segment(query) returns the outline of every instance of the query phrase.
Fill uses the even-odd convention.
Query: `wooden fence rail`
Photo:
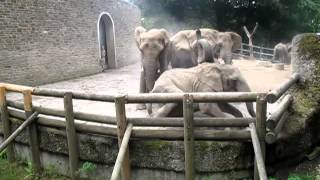
[[[293,99],[293,97],[292,96],[288,94],[282,99],[277,108],[268,118],[266,124],[267,122],[267,128],[271,130],[273,130],[276,126],[278,122],[284,113],[288,108],[291,103],[292,103]]]
[[[9,144],[11,144],[18,135],[29,125],[36,119],[39,114],[38,112],[35,112],[25,120],[15,131],[0,144],[0,152],[1,152],[6,148],[7,148]]]
[[[298,82],[299,74],[294,74],[290,79],[286,81],[278,88],[268,93],[246,92],[194,93],[168,93],[146,94],[129,94],[125,95],[113,94],[87,94],[83,92],[69,92],[65,90],[57,90],[41,88],[33,88],[25,86],[6,84],[0,84],[0,89],[24,93],[24,104],[8,100],[0,96],[1,104],[1,115],[2,121],[5,120],[5,115],[22,119],[27,119],[20,127],[27,127],[29,122],[30,142],[34,167],[40,171],[41,166],[40,161],[37,131],[37,125],[48,127],[65,127],[68,141],[70,174],[73,180],[77,178],[76,172],[79,164],[79,153],[77,148],[78,144],[76,134],[77,131],[81,132],[116,136],[118,137],[119,153],[114,168],[111,179],[113,180],[118,179],[121,170],[122,180],[129,180],[131,175],[128,144],[130,138],[158,139],[173,140],[184,140],[185,152],[185,179],[194,179],[195,175],[194,160],[194,140],[229,140],[246,141],[251,139],[255,153],[255,158],[254,179],[267,179],[264,165],[265,151],[265,145],[268,134],[273,138],[279,133],[285,121],[285,112],[293,98],[287,95],[279,108],[270,118],[275,122],[272,131],[266,133],[266,120],[267,102],[274,102],[282,96],[294,83]],[[256,102],[256,118],[213,118],[193,117],[193,103],[198,103],[201,102]],[[126,118],[125,105],[129,103],[161,103],[178,102],[183,102],[183,117],[173,118]],[[82,99],[115,103],[116,109],[116,117],[106,116],[80,112],[73,112],[72,99]],[[64,97],[65,111],[61,110],[34,105],[32,105],[32,98],[31,94],[41,96]],[[216,130],[212,127],[249,127],[249,129]],[[37,124],[31,122],[34,115],[37,117]],[[12,136],[16,133],[23,130],[18,129]],[[7,140],[6,146],[12,141]],[[3,107],[7,107],[7,114]],[[6,92],[1,90],[0,95]]]
[[[116,161],[114,167],[111,177],[111,180],[118,180],[120,174],[120,170],[123,165],[124,159],[125,161],[126,153],[128,148],[129,138],[130,138],[133,126],[131,123],[129,123],[125,132],[119,149],[119,153],[118,153]]]

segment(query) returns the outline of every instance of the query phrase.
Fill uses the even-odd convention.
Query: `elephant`
[[[290,64],[291,62],[291,57],[290,53],[291,49],[291,43],[287,44],[282,43],[278,43],[274,48],[274,52],[273,61],[280,61],[281,63]]]
[[[196,53],[201,55],[201,56],[205,57],[205,52],[195,52],[189,41],[186,36],[183,34],[176,36],[175,40],[169,39],[169,33],[164,29],[152,29],[148,31],[144,28],[140,26],[135,29],[135,38],[137,46],[141,53],[142,70],[140,77],[140,93],[146,93],[152,90],[155,82],[159,75],[168,69],[168,65],[171,59],[175,59],[175,61],[171,63],[172,68],[188,68],[197,65],[197,60]],[[197,42],[192,45],[203,48],[200,50],[208,52],[209,43],[205,43],[205,39],[200,41],[195,41]],[[139,104],[136,109],[145,109],[145,104]],[[181,61],[177,66],[175,62],[179,62],[177,61]],[[201,59],[198,61],[202,61]]]
[[[179,68],[168,70],[161,75],[156,82],[154,87],[150,93],[176,93],[199,92],[250,92],[250,88],[246,81],[242,76],[238,68],[228,64],[208,63],[203,63],[188,69]],[[195,110],[200,110],[201,113],[216,117],[229,117],[228,113],[236,117],[243,117],[243,114],[237,109],[228,103],[219,102],[217,103],[200,103],[195,106]],[[151,117],[181,116],[181,104],[177,103],[170,103],[162,104],[148,104],[147,107],[148,112]],[[255,114],[252,102],[247,102],[246,104],[249,114],[255,118]]]
[[[240,35],[234,32],[220,32],[216,30],[207,28],[198,29],[201,33],[201,38],[207,41],[211,47],[212,51],[212,56],[216,57],[223,59],[225,64],[232,64],[232,52],[240,48],[241,47],[242,39]],[[185,48],[185,44],[190,44],[192,48],[199,37],[199,33],[194,30],[183,30],[175,34],[171,39],[172,44],[176,47],[174,48],[178,50]],[[185,59],[186,54],[180,53],[176,53],[176,56],[169,58],[173,67],[180,67],[186,61],[180,61]],[[181,39],[185,40],[182,43]],[[198,64],[195,61],[194,64]]]

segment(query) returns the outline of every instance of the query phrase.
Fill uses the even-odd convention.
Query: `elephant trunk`
[[[145,75],[146,87],[147,92],[150,92],[153,88],[156,80],[158,76],[159,63],[158,62],[157,58],[145,58],[141,61],[143,62],[143,67]]]
[[[232,64],[232,52],[228,53],[221,53],[220,57],[224,60],[225,64]]]

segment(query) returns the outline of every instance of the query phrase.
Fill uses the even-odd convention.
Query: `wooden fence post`
[[[183,104],[184,126],[184,140],[185,160],[185,179],[188,180],[194,180],[195,178],[194,158],[194,144],[193,125],[193,99],[191,95],[187,94],[184,95]]]
[[[66,122],[66,129],[68,145],[69,155],[69,163],[70,173],[71,179],[75,180],[79,178],[77,172],[79,165],[79,147],[78,140],[75,127],[74,120],[73,104],[72,99],[72,93],[65,93],[64,98],[64,106]]]
[[[257,134],[260,142],[262,157],[264,161],[265,158],[265,152],[266,144],[265,140],[266,132],[266,120],[267,108],[267,104],[266,95],[260,95],[257,97],[256,106],[256,126]],[[254,180],[258,180],[259,178],[257,163],[255,159],[254,174]]]
[[[119,149],[120,149],[123,137],[127,128],[127,123],[125,105],[125,96],[120,96],[115,98],[116,114],[117,125],[118,143]],[[130,180],[130,176],[131,172],[130,167],[129,152],[129,148],[127,148],[124,159],[123,161],[121,170],[122,174],[122,180]]]
[[[29,136],[29,142],[31,153],[32,167],[35,173],[38,174],[41,172],[41,167],[40,154],[39,143],[37,127],[36,121],[35,121],[31,123],[28,128]],[[33,114],[32,105],[32,97],[31,90],[25,90],[24,92],[23,90],[24,102],[24,107],[25,113],[27,118],[31,116]]]
[[[4,86],[0,87],[0,107],[1,119],[3,126],[3,130],[4,140],[5,140],[10,136],[11,132],[11,123],[9,119],[8,108],[7,110],[6,94],[6,90]],[[8,161],[12,163],[15,159],[14,150],[14,143],[10,143],[7,148],[6,155],[7,153]]]

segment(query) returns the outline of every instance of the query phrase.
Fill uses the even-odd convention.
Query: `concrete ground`
[[[50,84],[39,86],[41,87],[57,89],[62,89],[80,91],[91,93],[135,93],[139,93],[139,85],[140,67],[139,62],[135,64],[114,70],[108,70],[99,74]],[[234,65],[240,68],[243,75],[247,80],[252,90],[252,91],[265,92],[278,86],[282,82],[290,76],[290,67],[286,66],[284,71],[277,70],[272,67],[257,66],[257,62],[253,60],[235,60]],[[83,100],[74,100],[74,111],[78,111],[98,114],[107,115],[115,115],[114,103],[98,102]],[[63,98],[41,97],[33,96],[33,104],[60,109],[63,110]],[[142,117],[147,115],[145,111],[136,111],[134,103],[126,106],[127,116],[138,116]],[[10,94],[8,97],[9,99],[22,101],[22,95]]]

